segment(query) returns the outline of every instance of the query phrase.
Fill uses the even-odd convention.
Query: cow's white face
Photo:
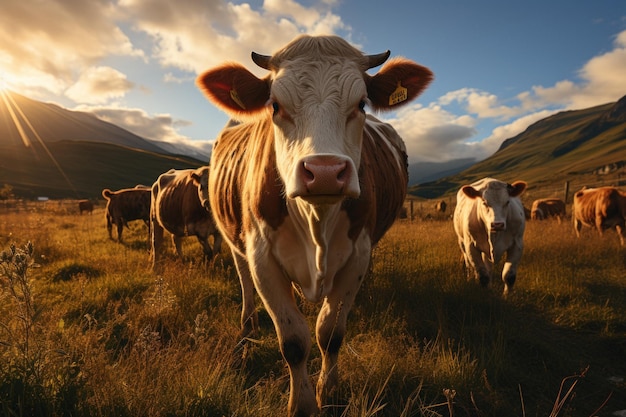
[[[479,190],[469,185],[461,188],[465,195],[472,199],[478,200],[476,209],[479,217],[492,233],[506,230],[507,220],[511,198],[518,196],[526,189],[526,183],[519,181],[511,185],[497,181],[491,181],[486,183],[484,189]]]
[[[273,112],[273,120],[278,171],[285,185],[285,193],[288,198],[301,198],[314,204],[335,203],[346,197],[357,198],[360,194],[358,172],[361,156],[361,149],[367,92],[362,73],[354,63],[342,59],[313,63],[291,62],[277,73],[271,86],[270,102]]]
[[[510,197],[506,188],[497,187],[499,188],[489,187],[484,191],[480,202],[478,208],[481,217],[489,227],[491,232],[506,230],[506,223],[510,201]]]

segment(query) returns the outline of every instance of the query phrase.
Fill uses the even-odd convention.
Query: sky
[[[432,69],[435,79],[418,99],[392,113],[382,113],[377,116],[393,125],[406,142],[410,162],[442,162],[460,158],[484,159],[495,152],[503,141],[524,131],[529,125],[559,111],[579,109],[614,102],[626,94],[626,0],[531,0],[511,2],[500,0],[248,0],[1,0],[0,27],[0,86],[39,101],[55,103],[67,109],[86,111],[146,138],[194,145],[207,151],[229,118],[207,101],[195,84],[197,75],[226,61],[238,61],[261,78],[266,74],[250,60],[251,51],[270,55],[300,34],[335,34],[343,37],[367,55],[390,50],[392,56],[404,56]]]

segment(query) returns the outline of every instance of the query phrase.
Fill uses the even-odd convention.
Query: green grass
[[[514,293],[506,299],[501,298],[502,284],[496,279],[488,290],[466,280],[452,226],[450,221],[398,221],[374,251],[371,275],[364,281],[349,319],[348,330],[340,355],[340,385],[333,402],[323,411],[326,416],[400,416],[589,417],[610,397],[607,404],[593,416],[607,416],[626,407],[626,384],[615,377],[626,377],[626,252],[612,231],[601,238],[587,229],[582,239],[576,239],[570,221],[528,223],[525,248]],[[32,310],[18,314],[28,297],[11,291],[5,274],[0,276],[0,414],[23,416],[283,416],[288,398],[288,374],[278,349],[272,322],[260,306],[261,333],[248,345],[244,358],[236,348],[241,298],[236,272],[226,248],[211,266],[197,261],[202,253],[195,239],[187,239],[184,249],[191,261],[175,261],[172,248],[162,277],[150,273],[145,225],[132,222],[124,245],[108,240],[101,207],[90,216],[74,214],[71,210],[51,210],[51,206],[0,212],[0,251],[33,242],[33,266],[21,278],[31,293]],[[313,378],[320,368],[320,353],[314,348],[308,363]],[[310,323],[314,323],[318,306],[300,301]],[[566,397],[561,407],[556,399]]]

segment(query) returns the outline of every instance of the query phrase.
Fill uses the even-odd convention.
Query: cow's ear
[[[236,118],[251,116],[264,109],[269,99],[270,88],[268,80],[258,78],[238,63],[228,63],[205,72],[197,78],[196,83],[210,101],[230,115]]]
[[[373,108],[377,110],[391,110],[409,102],[420,94],[429,84],[433,78],[433,73],[427,68],[417,64],[405,58],[399,57],[395,57],[387,62],[378,73],[368,79],[368,97]]]
[[[208,169],[205,167],[200,167],[189,174],[192,180],[195,185],[201,185],[202,183],[202,177],[205,175],[209,176],[208,175]]]
[[[477,190],[471,186],[467,185],[461,188],[462,192],[467,196],[472,199],[474,199],[478,197],[481,197],[481,193]]]
[[[527,183],[523,181],[516,181],[509,186],[509,195],[513,197],[516,197],[522,194],[525,190],[527,186]]]
[[[198,174],[198,173],[194,171],[195,172],[190,173],[190,178],[191,176],[192,182],[196,185],[200,185],[201,183],[201,178]]]

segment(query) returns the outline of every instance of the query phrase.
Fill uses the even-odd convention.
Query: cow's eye
[[[279,111],[279,104],[277,102],[273,102],[272,105],[273,111],[273,115],[277,115]]]
[[[365,107],[366,103],[364,100],[361,100],[358,105],[359,110],[362,112],[364,112]]]

